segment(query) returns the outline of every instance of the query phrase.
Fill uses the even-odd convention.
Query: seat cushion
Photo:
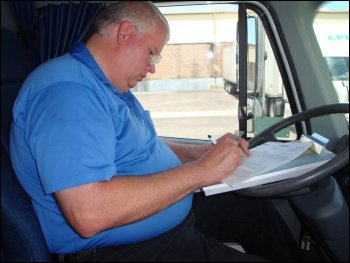
[[[35,262],[42,261],[53,261],[51,254],[49,252],[31,202],[29,197],[19,183],[15,175],[8,155],[4,151],[2,146],[1,149],[1,241],[2,253],[5,261],[31,261]]]

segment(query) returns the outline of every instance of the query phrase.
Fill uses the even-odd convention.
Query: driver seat
[[[27,76],[34,67],[30,54],[22,42],[14,33],[7,29],[2,27],[1,30],[1,262],[47,262],[54,261],[54,257],[50,254],[30,198],[20,184],[13,170],[10,157],[10,150],[9,146],[10,134],[10,129],[12,121],[12,107],[21,86]]]

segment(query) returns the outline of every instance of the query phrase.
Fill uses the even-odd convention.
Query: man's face
[[[128,71],[127,85],[129,89],[135,87],[139,81],[143,81],[146,77],[148,73],[155,74],[155,66],[160,60],[160,54],[166,42],[166,31],[164,25],[158,20],[154,26],[144,30],[144,33],[141,33],[139,29],[134,25],[133,26],[135,31],[134,38],[133,49],[129,61],[126,66],[128,67]]]

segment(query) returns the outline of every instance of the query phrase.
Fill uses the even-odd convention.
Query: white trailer
[[[349,103],[349,29],[346,25],[340,24],[336,25],[322,24],[322,20],[320,23],[315,24],[314,27],[318,41],[319,41],[322,53],[325,58],[329,68],[332,81],[337,93],[338,98],[341,103]]]
[[[249,45],[248,49],[247,88],[248,96],[256,100],[252,109],[254,116],[284,117],[284,105],[288,100],[285,92],[278,66],[274,58],[273,52],[268,40],[266,38],[262,27],[257,26],[256,29],[263,31],[262,38],[265,41],[257,40],[257,45],[262,45],[263,51],[258,54],[259,47],[254,45]],[[340,20],[336,26],[322,24],[322,21],[316,21],[314,28],[316,36],[320,44],[321,50],[330,70],[332,81],[337,93],[338,98],[341,103],[349,103],[349,28]],[[225,90],[231,94],[238,94],[239,90],[237,78],[238,73],[236,70],[238,61],[237,54],[237,44],[235,42],[223,48],[223,78]],[[255,84],[257,76],[260,76],[259,84]],[[260,67],[256,70],[256,60]]]
[[[236,71],[237,65],[236,56],[237,52],[236,50],[237,44],[233,43],[223,48],[223,76],[224,86],[225,90],[231,94],[235,94],[238,93],[237,77],[237,73]]]

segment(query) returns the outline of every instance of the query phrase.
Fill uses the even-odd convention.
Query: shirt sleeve
[[[36,162],[41,181],[46,194],[76,186],[110,179],[115,172],[115,130],[110,112],[96,94],[85,86],[71,82],[64,82],[50,86],[34,97],[28,106],[28,117],[26,125],[26,138]]]

